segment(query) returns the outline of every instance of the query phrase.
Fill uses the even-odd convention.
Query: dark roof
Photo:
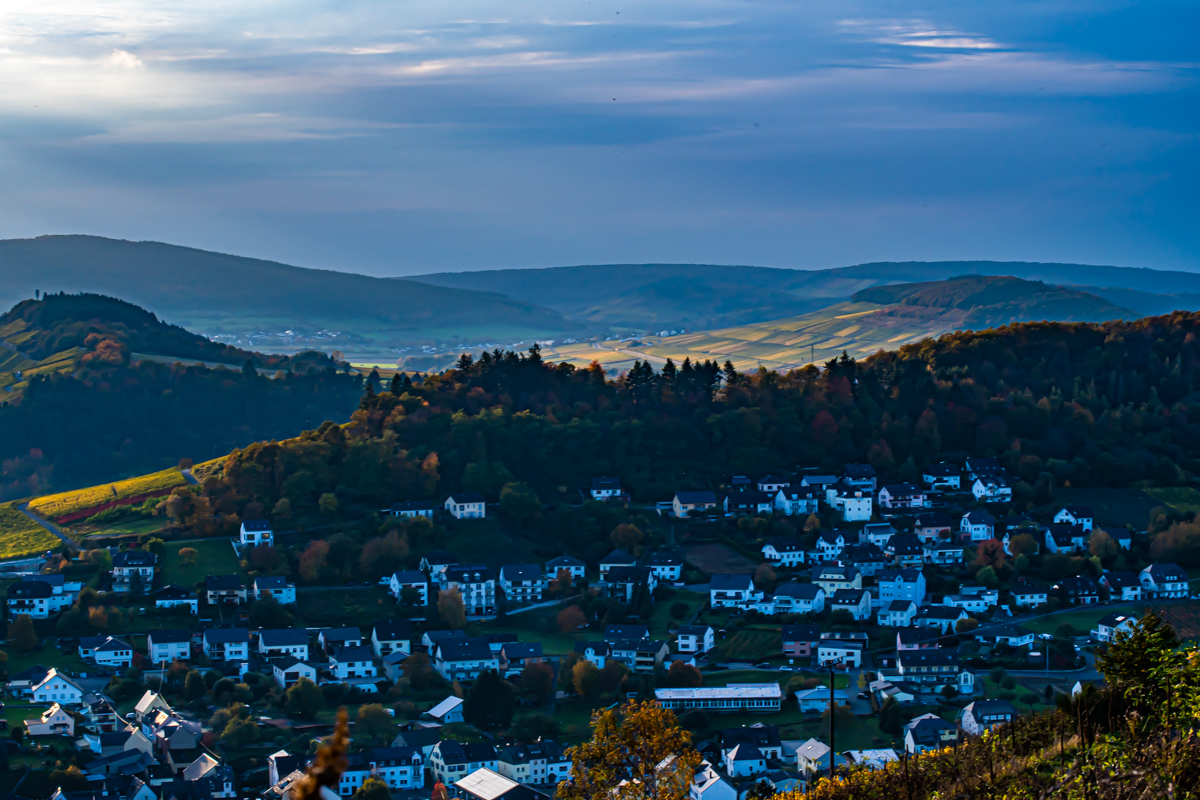
[[[1179,566],[1173,563],[1155,563],[1146,568],[1146,569],[1154,579],[1156,583],[1167,582],[1179,582],[1188,580],[1187,573],[1182,570]]]
[[[604,633],[604,637],[606,641],[612,641],[622,639],[640,639],[648,637],[649,633],[649,629],[646,625],[636,624],[625,625],[611,624],[605,626]]]
[[[936,666],[959,665],[960,660],[957,652],[947,649],[924,649],[922,650],[908,650],[898,651],[896,657],[898,662],[906,666]]]
[[[391,618],[376,622],[373,628],[374,637],[381,641],[407,640],[411,638],[411,624],[409,620]]]
[[[782,626],[782,638],[783,642],[797,642],[804,641],[812,642],[820,640],[820,631],[818,625],[808,625],[786,624]]]
[[[614,584],[628,583],[649,584],[650,567],[634,566],[613,566],[607,572],[607,582]]]
[[[1128,621],[1137,621],[1140,617],[1135,613],[1114,612],[1099,620],[1098,625],[1109,627],[1116,627]]]
[[[441,741],[442,734],[440,728],[418,729],[398,732],[392,744],[403,746],[421,748],[430,747]]]
[[[604,641],[576,641],[574,644],[574,652],[582,654],[588,649],[593,649],[599,655],[607,655],[610,651],[608,643]]]
[[[676,493],[675,497],[680,503],[685,505],[708,504],[717,504],[717,499],[714,493],[710,491],[681,491]]]
[[[941,639],[943,635],[934,628],[915,627],[911,628],[899,628],[897,632],[898,640],[899,644],[908,645],[919,644],[930,641]]]
[[[331,628],[320,631],[320,635],[325,643],[342,641],[362,640],[362,631],[357,627],[343,627],[341,628]]]
[[[979,509],[967,512],[962,518],[972,525],[989,525],[994,526],[996,518],[985,510]]]
[[[608,490],[614,490],[619,491],[621,488],[621,483],[619,478],[611,477],[600,477],[591,479],[591,488],[593,491]]]
[[[546,568],[586,567],[585,562],[572,556],[564,555],[556,557],[546,562]]]
[[[872,465],[857,463],[847,463],[843,471],[844,476],[853,479],[862,479],[875,478],[877,473]]]
[[[539,642],[530,642],[528,643],[517,642],[513,643],[507,643],[503,646],[502,650],[506,658],[510,660],[516,659],[535,658],[539,658],[543,656],[542,644]]]
[[[886,582],[894,582],[915,583],[922,576],[922,572],[915,568],[906,568],[898,570],[883,570],[876,575],[876,579],[878,583]]]
[[[933,528],[952,527],[953,523],[952,519],[944,513],[939,511],[925,512],[918,515],[915,519],[915,526],[922,528]]]
[[[783,493],[788,500],[812,499],[817,496],[817,489],[810,486],[798,486],[790,485],[781,488],[779,491]]]
[[[374,650],[369,646],[365,645],[336,648],[330,659],[340,662],[353,661],[372,661],[374,658]]]
[[[117,553],[112,560],[113,567],[130,567],[153,566],[158,564],[158,556],[152,552],[144,550],[130,550]]]
[[[100,651],[133,650],[132,645],[124,641],[111,637],[106,637],[105,641],[97,646],[95,650]]]
[[[242,523],[242,527],[248,532],[255,532],[272,531],[270,520],[259,520],[244,520]]]
[[[823,590],[819,587],[809,583],[791,582],[779,585],[775,590],[774,595],[781,596],[812,600],[816,598],[817,594]]]
[[[711,576],[710,583],[710,590],[721,591],[745,590],[751,588],[752,584],[752,578],[748,575],[719,574]]]
[[[1057,587],[1061,590],[1068,593],[1088,593],[1092,594],[1097,593],[1099,588],[1096,582],[1090,578],[1085,576],[1077,576],[1064,579],[1058,582]]]
[[[448,566],[444,574],[447,582],[467,584],[482,582],[495,579],[495,572],[489,567],[482,564],[471,564],[469,565],[458,565]]]
[[[699,625],[682,625],[677,629],[677,633],[681,635],[704,636],[713,628],[710,625],[703,624]]]
[[[971,709],[973,715],[977,718],[984,716],[1007,715],[1015,717],[1017,713],[1016,709],[1006,700],[977,700],[968,705],[964,710]]]
[[[946,462],[942,462],[938,464],[928,465],[922,471],[922,475],[941,476],[950,476],[961,475],[962,470],[958,465]]]
[[[490,744],[482,743],[463,744],[453,740],[443,740],[437,745],[444,764],[457,764],[495,760],[497,756],[495,749]]]
[[[282,576],[260,576],[255,578],[254,583],[255,588],[259,590],[286,589],[289,584],[286,577]]]
[[[780,747],[782,743],[778,728],[772,725],[756,724],[757,725],[722,729],[720,733],[720,741],[722,748],[728,749],[739,744],[747,744],[757,747]]]
[[[888,550],[898,556],[905,555],[909,556],[922,554],[924,550],[924,546],[919,539],[914,533],[905,532],[897,534],[890,539],[888,543]]]
[[[509,764],[524,764],[534,760],[544,759],[549,762],[561,762],[565,760],[564,750],[562,746],[553,740],[546,739],[530,744],[511,744],[499,749],[499,760]]]
[[[510,581],[538,581],[542,579],[544,572],[542,567],[536,564],[507,564],[502,567],[502,573],[505,580]]]
[[[435,509],[435,505],[429,501],[407,501],[403,502],[394,503],[389,510],[394,513],[398,513],[406,511],[431,511]]]
[[[1084,504],[1070,504],[1061,509],[1066,511],[1076,518],[1093,518],[1093,513],[1092,508],[1088,505]]]
[[[844,548],[839,558],[853,563],[876,562],[885,562],[887,558],[883,551],[876,545],[868,543],[860,545],[850,545]]]
[[[780,536],[769,539],[764,545],[773,547],[778,552],[794,552],[803,551],[803,546],[799,540],[793,536]]]
[[[446,639],[439,642],[437,647],[440,660],[447,662],[462,661],[487,661],[493,657],[490,648],[485,640],[478,638],[466,638],[462,639]]]
[[[51,597],[53,594],[53,589],[49,584],[38,581],[20,581],[9,586],[7,595],[10,600],[15,599],[39,599]]]
[[[820,580],[846,580],[851,581],[859,574],[859,570],[852,566],[828,565],[823,565],[813,568],[811,578],[813,582]]]
[[[392,575],[400,585],[424,584],[428,583],[427,577],[421,572],[417,570],[406,570],[396,572]]]
[[[286,629],[274,629],[260,631],[260,641],[263,646],[270,647],[305,645],[309,644],[309,635],[307,630],[300,628],[290,628]]]
[[[475,492],[462,492],[452,494],[447,498],[457,504],[485,503],[485,499],[483,494]]]
[[[1120,589],[1127,586],[1131,586],[1140,588],[1141,584],[1137,573],[1131,572],[1110,572],[1102,576],[1111,589]]]
[[[208,643],[212,644],[248,642],[249,638],[249,631],[245,628],[223,628],[219,629],[209,629],[204,632],[204,637]]]
[[[166,600],[183,599],[193,599],[195,594],[191,591],[175,585],[169,585],[163,587],[154,593],[154,598]]]
[[[148,637],[153,640],[155,644],[161,644],[187,642],[190,643],[191,639],[191,632],[185,629],[171,629],[167,630],[157,630],[149,632]]]
[[[682,566],[684,562],[678,551],[673,550],[657,551],[647,559],[647,565],[658,567],[667,567]]]
[[[210,575],[205,577],[205,586],[207,591],[235,591],[244,588],[241,578],[237,575]]]
[[[834,605],[858,605],[866,593],[863,589],[836,589],[831,600]]]
[[[453,553],[443,550],[439,550],[428,553],[422,559],[427,563],[433,565],[455,565],[459,563],[458,557]]]
[[[886,490],[892,496],[899,497],[916,495],[925,493],[925,490],[910,483],[901,483],[899,484],[889,484],[882,487],[881,491]]]

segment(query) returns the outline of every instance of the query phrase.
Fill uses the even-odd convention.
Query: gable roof
[[[204,631],[203,637],[209,644],[240,643],[249,641],[249,631],[245,628],[238,628],[233,628],[208,629]]]
[[[121,568],[136,567],[155,566],[158,562],[158,558],[156,554],[152,552],[144,550],[128,550],[117,553],[112,560],[113,566]]]
[[[239,575],[210,575],[205,577],[205,586],[207,591],[234,591],[245,588]]]
[[[266,647],[274,647],[307,645],[309,641],[309,635],[307,630],[299,628],[264,630],[260,632],[260,643]]]
[[[711,576],[710,582],[710,591],[741,591],[753,588],[753,582],[749,575],[719,574]]]
[[[675,493],[675,499],[684,505],[717,504],[717,499],[714,493],[710,491],[683,491]]]
[[[289,585],[287,578],[283,576],[259,576],[254,579],[254,586],[257,591],[267,591],[277,589],[286,589]]]
[[[390,618],[375,622],[372,630],[374,638],[380,641],[389,641],[406,640],[411,638],[411,625],[410,620]]]
[[[485,503],[485,499],[483,494],[475,492],[462,492],[449,495],[448,500],[456,504],[476,504]]]
[[[585,562],[572,556],[565,554],[554,558],[546,562],[546,568],[553,568],[586,567]]]
[[[486,640],[478,638],[465,638],[463,639],[444,639],[437,643],[437,655],[440,660],[445,662],[464,661],[488,661],[494,658]]]
[[[450,712],[464,704],[463,699],[455,696],[449,696],[443,700],[428,711],[427,714],[432,717],[439,718],[443,717]]]
[[[536,564],[524,563],[526,564],[507,564],[502,566],[501,571],[502,579],[508,581],[539,581],[542,579],[544,572],[542,567]]]
[[[248,532],[268,532],[273,529],[269,520],[261,519],[244,520],[241,527]]]

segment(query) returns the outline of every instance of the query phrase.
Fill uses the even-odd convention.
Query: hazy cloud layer
[[[1190,3],[938,2],[471,2],[148,0],[7,0],[0,16],[0,237],[76,232],[155,240],[374,274],[605,262],[684,261],[820,268],[871,260],[978,258],[1074,261],[1194,269],[1200,256],[1200,43],[1200,7]]]

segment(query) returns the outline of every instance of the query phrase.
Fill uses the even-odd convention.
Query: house
[[[139,725],[145,717],[157,711],[171,712],[171,708],[169,704],[161,695],[148,689],[139,700],[134,709],[134,714]]]
[[[591,479],[591,485],[589,493],[591,499],[604,501],[621,499],[622,493],[621,483],[619,478],[611,477],[600,477]]]
[[[427,630],[422,635],[420,643],[430,655],[434,654],[437,646],[441,641],[453,639],[465,639],[467,635],[461,630]]]
[[[46,619],[50,616],[51,599],[53,595],[52,587],[44,582],[34,581],[20,581],[9,585],[6,602],[10,619],[15,619],[17,615],[26,614],[32,619]]]
[[[940,639],[942,634],[934,628],[926,627],[913,627],[897,631],[897,651],[929,649],[938,649]]]
[[[314,683],[318,681],[317,669],[304,661],[291,656],[285,656],[272,662],[272,670],[274,679],[279,687],[285,690],[302,678],[306,678]]]
[[[156,630],[149,633],[147,637],[147,646],[150,663],[163,665],[178,660],[189,660],[191,653],[191,632],[185,629],[172,629],[170,630]]]
[[[247,660],[249,656],[249,634],[247,629],[243,628],[206,629],[202,635],[202,647],[205,654],[212,660],[230,662]]]
[[[956,541],[943,539],[925,543],[922,548],[922,554],[925,563],[938,566],[948,566],[962,563],[964,559],[962,543]]]
[[[508,642],[503,645],[499,653],[499,670],[511,679],[523,671],[526,667],[547,662],[541,642]]]
[[[246,520],[241,523],[239,534],[239,547],[263,546],[268,547],[273,546],[274,542],[272,526],[268,520]]]
[[[995,518],[985,510],[974,510],[967,513],[962,517],[960,525],[960,539],[965,543],[978,543],[995,537]]]
[[[974,638],[982,643],[1015,648],[1023,647],[1028,649],[1032,647],[1035,637],[1033,632],[1019,625],[1004,625],[997,627],[987,627],[982,631],[974,634]]]
[[[828,709],[830,701],[830,691],[828,687],[821,686],[811,689],[796,691],[797,707],[801,713],[823,713]],[[833,704],[841,706],[849,705],[849,698],[843,690],[833,690]]]
[[[1089,535],[1082,527],[1076,525],[1060,524],[1052,524],[1045,527],[1045,544],[1048,552],[1055,553],[1075,553],[1083,551],[1087,546]]]
[[[639,591],[644,588],[652,594],[657,585],[657,579],[654,572],[649,567],[638,567],[615,567],[610,570],[607,576],[607,582],[610,596],[617,598],[623,603],[633,604]]]
[[[831,560],[835,559],[839,556],[846,545],[846,538],[844,533],[836,530],[832,531],[823,531],[817,536],[816,546],[822,560]]]
[[[817,652],[817,665],[822,666],[830,664],[841,664],[848,668],[859,668],[862,664],[862,656],[865,649],[865,643],[861,641],[827,639],[823,637],[818,643]],[[828,689],[824,690],[827,698]]]
[[[735,607],[750,601],[755,591],[754,583],[749,575],[718,574],[712,576],[709,584],[710,592],[710,604],[712,608],[722,608]]]
[[[637,640],[649,638],[649,626],[638,624],[610,624],[605,626],[604,633],[604,640],[609,643],[621,640]]]
[[[458,519],[479,519],[486,517],[486,507],[484,495],[468,491],[447,497],[443,507],[453,516]]]
[[[972,457],[965,460],[965,471],[968,479],[973,481],[981,477],[990,477],[1004,474],[1004,470],[999,464],[998,460],[994,458],[982,458]]]
[[[789,486],[778,489],[774,497],[774,506],[776,510],[781,512],[788,516],[808,516],[818,512],[820,494],[818,489],[802,486]]]
[[[892,536],[896,535],[897,531],[890,522],[879,522],[877,523],[868,523],[864,525],[859,534],[859,544],[870,544],[882,549],[886,548]]]
[[[1143,596],[1143,588],[1138,574],[1133,572],[1109,572],[1101,576],[1098,582],[1109,590],[1111,600],[1127,602],[1141,600]]]
[[[668,642],[646,639],[636,640],[617,640],[609,643],[609,658],[627,666],[636,673],[653,673],[656,669],[667,657],[670,653],[670,648]]]
[[[586,564],[579,559],[568,555],[563,555],[547,561],[545,565],[546,576],[552,579],[556,577],[561,570],[567,570],[571,575],[573,579],[577,579],[585,577],[586,569]]]
[[[1113,642],[1118,634],[1129,634],[1140,618],[1134,613],[1114,612],[1098,621],[1096,629],[1091,631],[1091,638],[1097,642],[1108,643]]]
[[[749,684],[732,683],[724,687],[677,688],[655,688],[655,699],[665,708],[680,711],[695,709],[703,709],[709,713],[736,713],[743,712],[766,713],[778,713],[781,709],[783,694],[778,682]]]
[[[430,581],[439,582],[443,581],[445,569],[460,564],[459,560],[454,554],[443,550],[428,553],[422,557],[419,565],[421,570],[428,576]]]
[[[582,658],[591,663],[599,669],[603,669],[607,662],[610,650],[609,643],[602,641],[590,641],[582,642],[578,641],[574,643],[574,652],[579,653]]]
[[[381,658],[394,652],[401,652],[407,655],[412,652],[411,631],[411,623],[407,620],[394,618],[378,621],[372,628],[370,643],[373,651],[376,656]]]
[[[84,694],[82,690],[73,680],[58,672],[56,668],[52,667],[35,683],[31,686],[30,690],[34,704],[55,703],[66,706],[80,706]]]
[[[464,700],[452,694],[427,711],[424,715],[444,725],[464,721]]]
[[[715,643],[715,634],[713,628],[709,625],[685,625],[678,628],[676,645],[679,653],[704,653],[712,649]]]
[[[155,571],[159,560],[155,553],[140,549],[119,552],[113,557],[111,575],[113,592],[126,593],[133,591],[137,593],[144,593],[152,588]]]
[[[1001,475],[986,477],[980,477],[975,479],[972,485],[972,492],[976,500],[988,503],[1012,503],[1012,489],[1007,478]]]
[[[958,735],[957,726],[934,714],[925,714],[912,720],[903,727],[906,752],[914,755],[941,750],[955,745]]]
[[[1052,587],[1055,594],[1065,605],[1086,605],[1099,603],[1099,587],[1095,580],[1084,576],[1065,578]]]
[[[387,509],[384,509],[382,513],[394,517],[411,518],[421,516],[429,519],[433,518],[436,506],[432,502],[426,501],[407,501],[395,503]]]
[[[918,627],[937,628],[943,636],[949,631],[953,630],[958,621],[967,619],[969,615],[964,609],[950,606],[934,606],[924,609],[913,621],[913,625]]]
[[[307,661],[309,657],[309,634],[307,630],[302,628],[261,630],[258,636],[258,653],[268,659],[276,658],[288,655],[303,661]]]
[[[808,625],[786,624],[782,626],[782,645],[784,655],[792,657],[808,657],[814,654],[820,640],[820,631],[818,625]]]
[[[474,637],[456,639],[445,639],[438,643],[433,660],[435,669],[448,681],[461,680],[474,680],[485,671],[492,670],[499,671],[499,658],[491,651],[485,639]]]
[[[65,710],[58,702],[55,702],[37,718],[24,720],[24,724],[29,736],[60,736],[73,737],[75,730],[75,719],[73,715]]]
[[[1189,579],[1187,573],[1174,563],[1154,563],[1142,570],[1139,576],[1143,589],[1143,593],[1147,599],[1184,598],[1188,596]]]
[[[767,761],[762,752],[752,744],[739,744],[726,752],[724,759],[725,772],[732,778],[751,777],[761,774],[767,770]]]
[[[296,586],[288,581],[284,576],[259,576],[253,580],[253,593],[256,600],[261,600],[269,596],[282,605],[297,603]]]
[[[94,644],[91,651],[91,657],[100,666],[129,668],[132,664],[134,651],[131,644],[108,635],[101,641]]]
[[[821,588],[828,597],[840,589],[862,589],[862,576],[859,570],[852,566],[832,566],[826,565],[813,568],[811,575],[811,582]]]
[[[856,568],[865,576],[873,576],[885,568],[889,560],[887,555],[878,547],[873,544],[862,544],[860,545],[847,545],[839,557],[839,561],[850,564]]]
[[[398,681],[404,674],[404,663],[410,657],[410,653],[398,650],[390,653],[380,659],[383,672],[385,677],[394,683]]]
[[[922,482],[931,489],[948,490],[960,490],[962,485],[962,469],[957,465],[946,462],[926,466],[922,471]]]
[[[497,770],[498,762],[497,753],[491,745],[486,743],[475,743],[463,744],[448,738],[439,742],[434,746],[428,761],[428,766],[435,780],[448,787],[452,786],[469,774],[481,769]]]
[[[811,778],[819,773],[828,771],[830,767],[831,750],[828,745],[815,739],[809,739],[796,750],[797,767],[805,777]],[[846,761],[841,755],[833,754],[835,767],[843,767]]]
[[[836,611],[848,611],[855,621],[864,621],[870,617],[871,607],[871,601],[869,593],[861,589],[837,589],[831,597],[831,610]]]
[[[21,577],[20,582],[24,583],[33,582],[46,584],[50,589],[50,594],[47,606],[48,613],[53,614],[60,610],[68,608],[74,604],[83,586],[81,581],[67,581],[63,574],[34,574]]]
[[[688,800],[739,800],[739,793],[728,781],[713,768],[712,763],[704,759],[698,767],[688,791]]]
[[[925,561],[925,552],[927,545],[923,545],[917,536],[910,532],[904,532],[891,537],[886,551],[891,558],[894,566],[901,569],[922,566]]]
[[[763,492],[751,491],[728,494],[722,501],[723,509],[728,516],[737,516],[770,514],[773,509],[774,502],[772,496]]]
[[[361,645],[338,648],[329,657],[329,670],[336,679],[359,678],[373,678],[377,676],[378,672],[374,659],[374,651],[368,646]]]
[[[842,481],[847,485],[854,488],[868,490],[871,494],[875,493],[877,477],[875,469],[869,464],[852,463],[844,466]]]
[[[959,719],[962,730],[966,733],[977,736],[998,726],[1012,721],[1018,715],[1016,710],[1007,700],[976,700],[966,706],[959,714]]]
[[[1049,594],[1047,589],[1043,587],[1023,587],[1012,590],[1013,604],[1019,608],[1036,608],[1048,603]]]
[[[542,565],[534,564],[509,564],[501,567],[499,579],[507,600],[511,604],[520,604],[541,602],[547,583]]]
[[[778,728],[773,725],[768,725],[761,723],[756,723],[752,725],[722,729],[719,737],[722,760],[728,752],[740,745],[751,745],[758,749],[764,757],[777,760],[783,758],[783,746]]]
[[[878,492],[879,505],[883,508],[892,509],[904,509],[923,508],[930,504],[928,496],[922,488],[910,483],[884,485]]]
[[[403,596],[406,589],[411,589],[416,592],[414,605],[421,607],[427,606],[429,599],[429,583],[424,573],[416,570],[406,570],[393,573],[389,580],[389,593],[399,601],[403,601]]]
[[[950,538],[952,531],[953,523],[950,517],[944,513],[939,511],[921,513],[915,518],[913,532],[923,544]]]
[[[873,504],[872,499],[874,494],[858,489],[840,489],[834,496],[833,506],[841,512],[843,521],[869,521],[873,513],[872,508]]]
[[[569,778],[571,763],[565,754],[565,749],[558,743],[550,739],[542,739],[538,742],[526,744],[521,743],[513,744],[500,748],[497,754],[498,772],[506,778],[524,785],[554,785]]]
[[[247,602],[247,589],[238,575],[222,575],[214,576],[210,575],[205,577],[205,591],[207,603],[211,605],[237,605]]]
[[[415,747],[401,747],[393,746],[386,748],[374,748],[366,752],[366,761],[372,775],[382,781],[392,790],[420,790],[424,785],[425,772],[424,768],[425,757],[421,750]]]
[[[919,609],[916,604],[910,600],[892,600],[882,606],[877,615],[878,624],[887,627],[910,627]]]
[[[1067,524],[1080,527],[1089,532],[1093,530],[1094,524],[1094,519],[1091,507],[1087,505],[1067,505],[1057,512],[1053,519],[1054,523]]]
[[[879,588],[879,603],[884,604],[894,601],[910,601],[919,606],[924,604],[926,589],[926,581],[921,569],[911,568],[897,570],[886,570],[879,572],[876,576],[876,581]]]
[[[198,614],[198,599],[193,592],[174,585],[168,585],[155,592],[153,596],[156,608],[170,608],[186,606],[192,614]]]
[[[329,654],[338,649],[348,647],[358,647],[365,643],[360,629],[356,627],[322,629],[318,634],[318,645],[324,653]]]
[[[675,493],[672,502],[672,514],[677,517],[683,518],[715,508],[718,504],[716,496],[710,491],[686,491]]]
[[[683,558],[677,550],[665,550],[654,553],[646,561],[646,565],[659,581],[681,581],[684,563]]]
[[[615,567],[631,567],[636,565],[637,560],[634,556],[619,548],[612,551],[599,562],[599,566],[600,576],[602,580],[606,578],[608,571]]]
[[[850,768],[858,767],[876,771],[886,769],[887,764],[900,760],[898,755],[891,747],[865,750],[852,750],[844,751],[843,755],[846,759],[847,763]]]
[[[828,486],[841,481],[838,476],[830,474],[811,474],[802,477],[800,483],[801,486],[813,487],[823,496]]]
[[[807,583],[790,582],[777,587],[773,596],[772,614],[800,614],[821,613],[825,607],[825,591],[819,586]]]
[[[957,652],[940,648],[934,649],[899,651],[896,656],[896,672],[900,680],[928,690],[939,691],[948,685],[953,687],[961,694],[968,695],[974,692],[974,674],[963,666]],[[887,676],[881,672],[880,678]]]
[[[959,608],[964,610],[971,614],[982,614],[986,612],[989,606],[986,599],[977,595],[955,594],[948,594],[943,597],[942,605],[946,607]]]
[[[986,607],[994,607],[998,605],[999,599],[999,590],[977,585],[961,585],[958,594],[969,597],[978,597],[984,600]]]
[[[475,563],[474,565],[454,566],[447,567],[444,573],[443,590],[456,589],[460,592],[466,613],[473,616],[482,616],[494,613],[496,606],[496,576],[494,571],[485,565]]]

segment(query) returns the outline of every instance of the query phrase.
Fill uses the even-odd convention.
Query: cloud
[[[104,60],[105,65],[112,68],[127,69],[136,69],[145,67],[142,61],[135,55],[125,50],[115,49]]]

